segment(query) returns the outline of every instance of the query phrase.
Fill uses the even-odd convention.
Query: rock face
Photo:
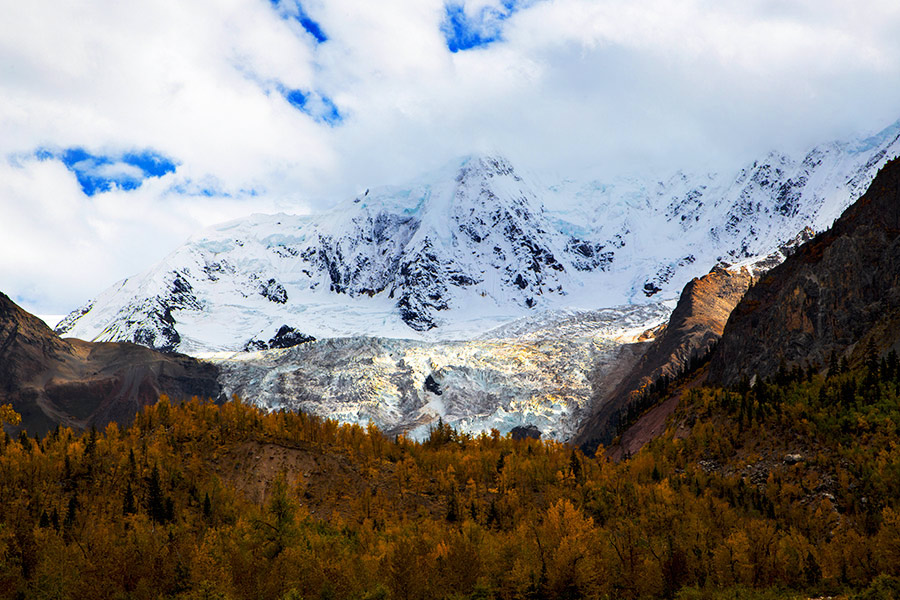
[[[193,396],[219,399],[221,392],[215,367],[183,355],[167,355],[130,343],[91,343],[73,339],[61,339],[39,319],[23,310],[0,292],[0,403],[10,403],[23,417],[22,425],[29,433],[43,434],[57,425],[81,429],[92,426],[100,428],[112,421],[127,425],[142,406],[156,402],[160,394],[167,394],[175,401]]]
[[[244,351],[255,351],[273,349],[283,349],[295,346],[304,343],[315,341],[315,338],[302,333],[287,325],[282,325],[268,341],[264,341],[256,338],[249,340],[244,347]]]
[[[736,272],[717,267],[708,274],[693,280],[687,284],[665,330],[656,339],[629,378],[623,383],[623,387],[636,389],[662,376],[675,377],[688,366],[692,358],[699,358],[708,353],[721,337],[726,323],[732,311],[751,285],[751,274],[745,267]]]
[[[612,420],[642,389],[663,376],[673,378],[688,367],[692,359],[705,356],[719,340],[730,314],[751,285],[751,275],[747,267],[734,272],[717,266],[709,274],[693,280],[686,285],[664,331],[657,336],[634,367],[606,397],[594,397],[594,406],[598,408],[584,424],[573,442],[592,452],[601,443],[606,444],[614,437]]]
[[[710,366],[709,381],[724,385],[734,384],[743,377],[768,376],[776,372],[782,363],[826,365],[832,351],[858,358],[862,354],[863,340],[873,339],[879,349],[895,346],[900,338],[900,181],[900,161],[892,160],[880,171],[865,194],[839,218],[831,229],[808,242],[784,262],[759,280],[748,292],[733,312]]]

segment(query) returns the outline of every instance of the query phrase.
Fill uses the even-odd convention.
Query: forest
[[[0,435],[0,593],[1,598],[98,598],[423,599],[608,598],[753,599],[839,596],[870,600],[900,597],[900,365],[893,354],[853,369],[836,362],[824,369],[785,368],[769,381],[745,382],[733,389],[699,387],[675,389],[684,396],[666,434],[619,464],[607,459],[602,448],[591,458],[564,444],[533,439],[515,440],[496,431],[472,437],[439,423],[422,443],[300,413],[262,411],[238,399],[219,405],[197,398],[177,406],[164,397],[141,412],[131,427],[79,433],[60,428],[41,438]],[[17,416],[6,408],[0,418],[13,425]]]

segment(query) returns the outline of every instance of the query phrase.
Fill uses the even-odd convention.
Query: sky
[[[201,228],[256,212],[315,213],[372,186],[401,183],[470,153],[498,153],[545,178],[650,174],[735,168],[773,149],[796,153],[817,143],[876,132],[900,118],[900,8],[896,0],[304,0],[0,1],[0,289],[32,313],[65,314],[120,279],[149,268]]]

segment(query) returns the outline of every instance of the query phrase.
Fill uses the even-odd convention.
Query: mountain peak
[[[0,404],[10,403],[22,417],[21,426],[33,434],[44,434],[58,424],[81,430],[93,425],[101,428],[111,421],[127,425],[143,405],[156,402],[162,392],[177,400],[197,395],[218,400],[222,389],[217,382],[217,368],[183,355],[164,354],[133,344],[94,344],[75,339],[61,339],[39,319],[21,309],[4,294],[0,292]]]
[[[471,154],[442,170],[402,186],[374,188],[316,216],[257,215],[206,230],[144,274],[119,283],[65,321],[72,334],[89,339],[138,341],[162,349],[194,352],[243,349],[251,340],[271,340],[282,325],[311,338],[368,335],[432,340],[469,338],[497,325],[545,309],[584,309],[674,299],[686,283],[720,261],[732,263],[770,255],[807,225],[820,230],[867,186],[877,167],[900,150],[900,143],[887,136],[884,143],[862,153],[849,151],[847,143],[820,146],[798,159],[775,153],[735,174],[695,177],[681,174],[648,182],[622,180],[614,185],[592,182],[582,187],[566,183],[545,190],[515,169],[508,159],[494,154]]]

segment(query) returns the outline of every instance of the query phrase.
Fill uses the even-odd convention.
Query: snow
[[[690,174],[679,172],[655,182],[626,177],[612,182],[566,180],[545,188],[528,181],[501,157],[471,156],[404,186],[377,188],[319,215],[257,214],[200,232],[154,267],[103,292],[84,314],[72,314],[61,326],[67,335],[98,340],[128,339],[189,353],[241,349],[248,340],[286,325],[317,338],[367,335],[428,341],[470,339],[507,322],[546,311],[581,310],[676,299],[684,285],[719,262],[737,263],[768,255],[807,226],[822,231],[865,189],[879,167],[900,150],[900,122],[866,139],[822,144],[799,158],[773,152],[734,174]]]
[[[461,431],[476,433],[494,428],[505,434],[518,425],[536,425],[548,439],[569,440],[591,408],[593,384],[589,375],[602,376],[612,369],[623,343],[667,320],[671,309],[658,303],[597,311],[559,312],[542,319],[527,318],[471,341],[427,342],[370,337],[335,338],[304,344],[289,349],[254,352],[201,354],[202,358],[218,364],[225,392],[249,399],[267,409],[301,410],[351,423],[374,423],[388,433],[405,433],[420,440],[439,418]],[[430,376],[438,384],[440,395],[426,390],[425,381]]]

